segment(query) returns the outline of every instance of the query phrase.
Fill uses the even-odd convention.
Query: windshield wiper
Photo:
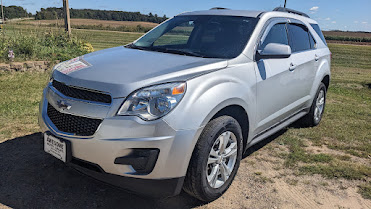
[[[198,57],[207,58],[215,58],[213,57],[206,56],[196,52],[180,50],[181,49],[176,49],[157,47],[148,47],[138,46],[132,43],[132,44],[127,45],[124,47],[135,49],[150,51],[154,51],[166,53],[170,53],[182,55]]]
[[[205,57],[205,56],[196,52],[187,51],[176,49],[166,48],[155,47],[151,48],[152,50],[166,53],[170,53],[189,56],[201,57]]]
[[[138,46],[132,43],[127,45],[124,47],[133,49],[146,50],[150,50],[151,48],[150,47],[146,47]]]

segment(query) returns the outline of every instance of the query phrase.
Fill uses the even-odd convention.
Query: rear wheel
[[[299,121],[300,125],[307,127],[310,127],[317,126],[320,122],[322,118],[325,109],[326,99],[326,86],[322,83],[321,83],[317,91],[316,95],[314,99],[311,107],[309,113],[305,116]]]
[[[200,200],[207,202],[212,201],[220,197],[230,186],[237,172],[242,155],[242,134],[241,127],[235,119],[229,116],[221,116],[209,122],[202,133],[197,143],[190,162],[184,185],[184,189],[186,192]]]

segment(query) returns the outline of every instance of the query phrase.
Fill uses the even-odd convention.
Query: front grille
[[[58,130],[63,132],[70,133],[80,136],[90,136],[94,134],[98,128],[102,121],[101,119],[94,119],[66,114],[62,113],[55,109],[52,105],[48,103],[47,111],[47,115]]]
[[[52,86],[60,92],[65,95],[69,97],[85,100],[98,102],[110,104],[112,99],[110,95],[98,92],[76,88],[75,87],[67,86],[66,84],[53,80],[52,82]]]

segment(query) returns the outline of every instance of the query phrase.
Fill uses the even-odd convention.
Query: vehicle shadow
[[[183,192],[179,196],[163,199],[157,199],[149,198],[129,193],[118,188],[101,182],[80,173],[61,162],[50,155],[43,152],[43,142],[41,132],[21,137],[20,137],[0,143],[0,208],[2,204],[14,208],[142,208],[190,208],[200,206],[205,204],[192,197]],[[287,131],[283,130],[276,134],[249,148],[243,157],[244,158],[257,151]]]
[[[2,204],[14,208],[143,208],[189,208],[202,205],[203,203],[191,197],[184,193],[176,197],[164,199],[153,199],[131,194],[117,188],[98,181],[94,179],[81,174],[66,165],[62,162],[43,152],[43,144],[41,132],[30,135],[17,138],[0,143],[0,209]]]
[[[251,155],[255,152],[259,150],[279,137],[285,133],[286,133],[287,129],[288,128],[285,128],[272,135],[256,144],[247,149],[242,158],[243,159]],[[288,126],[294,128],[294,126],[292,125]]]

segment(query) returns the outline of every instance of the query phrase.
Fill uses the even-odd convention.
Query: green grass
[[[288,147],[289,149],[289,153],[282,153],[281,155],[285,160],[285,166],[290,167],[296,166],[298,162],[311,163],[326,163],[331,162],[334,158],[333,156],[326,154],[321,153],[319,154],[311,154],[306,152],[305,148],[306,146],[300,138],[291,136],[284,136],[286,137],[282,137],[278,140],[280,145],[284,145]]]
[[[353,163],[335,162],[334,163],[326,164],[321,164],[309,165],[301,166],[299,169],[300,174],[319,174],[325,177],[330,178],[342,178],[350,180],[364,180],[368,177],[371,176],[371,168],[368,166],[361,165],[357,165]]]
[[[335,61],[333,66],[336,67],[341,66],[339,67],[344,67],[361,68],[371,70],[370,66],[371,58],[371,46],[362,46],[352,45],[332,44],[328,44],[331,51],[332,52],[334,61]]]
[[[36,132],[39,128],[37,124],[38,106],[41,99],[42,90],[49,78],[49,73],[0,73],[0,99],[0,123],[0,142],[7,139],[17,137]]]
[[[363,198],[367,199],[371,199],[371,183],[367,183],[369,184],[364,184],[359,186],[359,191],[358,191],[362,196]]]

